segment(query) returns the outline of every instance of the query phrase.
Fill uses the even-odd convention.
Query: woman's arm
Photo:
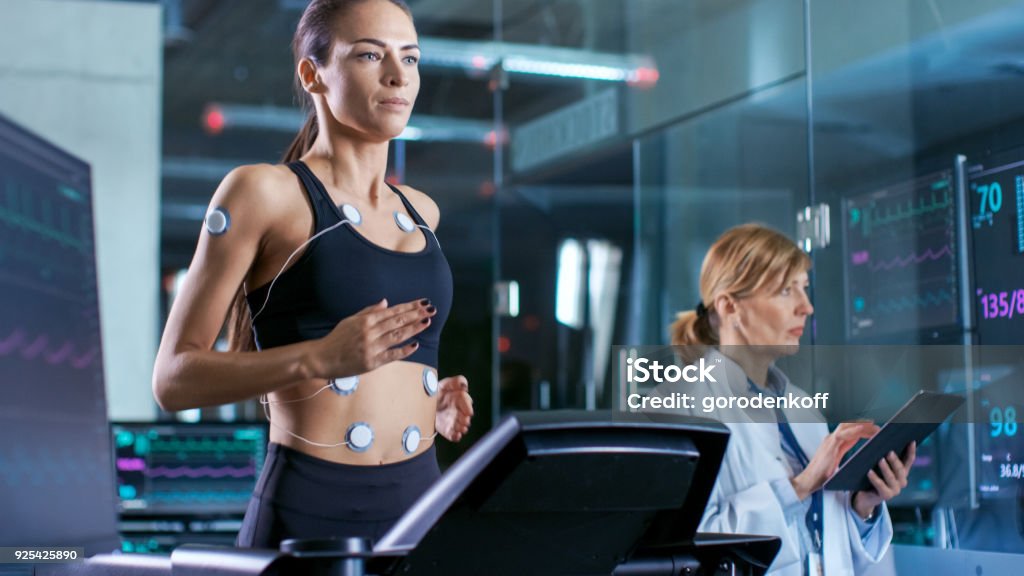
[[[339,377],[365,373],[385,363],[409,356],[416,348],[416,342],[400,348],[391,348],[428,327],[431,315],[421,303],[413,302],[388,308],[384,300],[340,322],[331,333],[321,339],[284,346],[261,352],[223,352],[211,350],[231,303],[256,260],[275,219],[288,214],[286,195],[281,192],[295,181],[279,167],[262,165],[240,167],[226,176],[211,201],[211,208],[225,209],[232,220],[227,232],[216,237],[203,228],[193,262],[170,312],[154,367],[153,388],[155,399],[165,410],[177,410],[239,401],[271,392],[304,379]]]
[[[209,209],[220,208],[228,213],[231,221],[227,231],[218,236],[213,235],[203,226],[192,263],[170,311],[154,366],[153,387],[155,398],[164,409],[175,410],[232,402],[265,393],[296,379],[307,369],[303,346],[285,347],[259,359],[249,353],[221,353],[212,350],[230,305],[258,255],[261,244],[270,227],[272,215],[281,203],[269,194],[268,182],[277,178],[271,166],[240,166],[226,176],[212,198]]]

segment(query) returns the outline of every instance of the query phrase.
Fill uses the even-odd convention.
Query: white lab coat
[[[704,413],[700,398],[707,396],[739,396],[749,391],[746,375],[738,365],[715,350],[706,355],[706,362],[718,364],[713,372],[718,382],[661,384],[650,396],[664,396],[673,392],[689,394],[698,398],[694,409],[672,411],[720,420],[730,429],[731,435],[721,468],[699,528],[703,532],[758,534],[781,537],[781,547],[769,571],[769,576],[803,576],[806,559],[801,554],[799,526],[804,523],[810,499],[799,502],[789,480],[794,475],[782,449],[778,427],[775,422],[755,422],[748,413],[738,409]],[[826,491],[823,503],[824,524],[823,559],[825,576],[856,575],[883,557],[892,538],[892,525],[886,506],[882,505],[877,519],[862,539],[849,492]],[[801,408],[784,410],[796,438],[805,454],[811,459],[830,430],[821,415]],[[791,384],[782,372],[773,367],[776,376],[787,382],[786,392],[807,396],[804,391]]]

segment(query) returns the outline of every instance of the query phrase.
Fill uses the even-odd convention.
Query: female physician
[[[832,576],[857,574],[884,555],[892,536],[892,525],[884,503],[901,492],[914,459],[915,447],[911,444],[903,460],[891,453],[878,463],[882,474],[869,473],[873,490],[853,493],[825,491],[821,488],[837,467],[844,454],[860,439],[870,437],[879,429],[872,423],[842,423],[831,434],[819,413],[800,408],[769,411],[753,416],[751,411],[720,411],[713,415],[729,425],[731,436],[723,464],[700,526],[701,531],[776,535],[783,541],[769,573],[775,576],[825,575]],[[700,280],[701,300],[695,310],[680,313],[671,329],[671,339],[686,355],[697,352],[722,366],[716,383],[698,383],[688,392],[715,397],[763,394],[807,396],[773,362],[781,356],[796,353],[807,317],[814,312],[807,294],[809,259],[792,241],[776,231],[760,225],[750,224],[729,229],[713,244],[703,262]]]
[[[433,441],[437,433],[455,442],[467,431],[473,411],[465,377],[437,378],[438,338],[452,303],[452,275],[434,233],[440,217],[436,205],[422,192],[385,183],[388,143],[406,127],[419,89],[417,36],[408,7],[399,0],[313,0],[303,13],[293,40],[297,84],[312,113],[285,157],[285,164],[241,166],[229,173],[214,194],[189,272],[171,311],[156,360],[153,387],[158,403],[168,411],[261,398],[271,423],[269,452],[238,537],[239,546],[276,547],[282,539],[357,536],[378,539],[439,475]],[[230,352],[211,350],[230,307]]]

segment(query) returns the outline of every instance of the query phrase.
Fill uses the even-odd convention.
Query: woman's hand
[[[868,518],[878,505],[895,497],[907,486],[907,479],[916,456],[916,442],[911,442],[907,447],[902,461],[892,450],[886,457],[879,461],[878,467],[882,472],[881,476],[873,469],[868,472],[867,476],[874,488],[873,490],[856,492],[853,497],[853,505],[856,512],[861,518]]]
[[[418,342],[412,342],[402,346],[398,346],[427,328],[436,312],[429,300],[424,299],[388,307],[386,299],[370,306],[343,320],[326,336],[313,342],[314,347],[310,361],[314,377],[329,379],[364,374],[390,362],[406,358],[418,349]]]
[[[825,482],[833,475],[844,455],[861,439],[871,438],[880,428],[872,422],[850,422],[842,423],[830,434],[823,441],[805,469],[791,481],[797,496],[802,500],[822,487]]]
[[[439,384],[439,395],[435,423],[436,431],[450,441],[457,442],[468,431],[473,413],[473,402],[468,392],[468,381],[463,375],[442,379]]]

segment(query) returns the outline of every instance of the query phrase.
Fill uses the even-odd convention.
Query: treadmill
[[[356,539],[285,540],[278,550],[244,549],[189,544],[178,547],[169,557],[99,555],[78,563],[37,565],[36,575],[110,575],[198,576],[299,574],[315,576],[414,575],[481,576],[563,575],[764,575],[781,545],[777,537],[697,533],[697,529],[719,469],[729,436],[727,427],[707,419],[622,413],[612,418],[596,412],[546,411],[509,414],[447,470],[378,542]]]

